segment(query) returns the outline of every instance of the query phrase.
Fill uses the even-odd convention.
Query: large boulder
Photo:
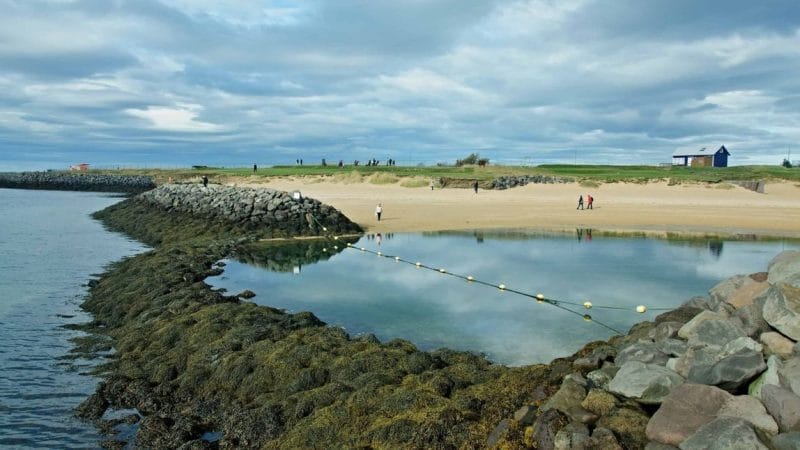
[[[670,356],[661,351],[658,344],[654,342],[642,341],[630,345],[619,351],[615,359],[615,365],[622,366],[629,361],[638,361],[649,364],[664,365]]]
[[[795,356],[784,361],[777,371],[780,385],[785,388],[790,390],[797,395],[800,395],[800,356]]]
[[[775,419],[781,432],[789,432],[800,431],[800,397],[792,392],[779,386],[771,385],[764,385],[761,390],[762,400],[767,410]]]
[[[768,267],[768,281],[773,284],[782,283],[787,283],[800,288],[800,251],[784,251],[771,260]]]
[[[766,354],[770,355],[774,354],[783,357],[788,357],[793,354],[795,342],[787,338],[778,332],[771,331],[763,333],[759,336],[759,339],[764,348]]]
[[[764,406],[759,399],[749,395],[741,395],[728,399],[716,415],[719,417],[736,417],[745,420],[758,429],[770,435],[774,435],[778,433],[778,426],[773,417],[768,414]]]
[[[665,398],[674,387],[683,383],[684,378],[663,366],[648,364],[637,361],[629,361],[622,366],[609,384],[608,391],[634,399],[643,404],[658,404]]]
[[[720,417],[704,425],[678,446],[682,450],[770,450],[759,439],[751,425],[745,420],[733,417]]]
[[[690,383],[684,383],[674,388],[664,400],[660,407],[651,418],[646,428],[647,439],[665,444],[677,446],[701,427],[715,419],[719,410],[734,396],[721,389],[712,386]]]
[[[737,309],[741,308],[752,303],[753,299],[762,293],[769,287],[769,283],[762,281],[756,281],[753,277],[744,275],[737,275],[719,283],[710,290],[709,294],[712,301],[712,305],[716,305],[720,303],[727,303]]]
[[[796,287],[788,284],[778,284],[773,286],[766,292],[766,299],[763,310],[763,317],[770,325],[786,336],[796,341],[800,340],[800,287]]]
[[[772,439],[771,443],[774,449],[775,450],[800,450],[800,432],[791,432],[789,433],[783,433],[776,436]]]

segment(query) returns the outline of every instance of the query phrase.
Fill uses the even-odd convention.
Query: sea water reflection
[[[523,232],[473,232],[372,234],[353,241],[356,249],[345,249],[344,242],[309,241],[292,246],[270,244],[249,250],[227,262],[223,275],[208,280],[210,284],[234,293],[248,288],[257,294],[253,302],[294,311],[311,311],[330,325],[344,327],[350,334],[373,333],[383,340],[395,338],[408,339],[422,349],[449,348],[483,353],[494,362],[515,365],[543,362],[570,354],[590,340],[607,339],[612,334],[607,328],[580,319],[586,309],[573,307],[578,315],[520,296],[356,250],[361,247],[465,275],[532,294],[541,293],[554,299],[624,307],[625,311],[591,309],[593,320],[624,331],[638,321],[655,317],[655,308],[671,308],[696,295],[704,295],[714,284],[731,275],[765,270],[768,261],[783,249],[798,249],[798,244],[781,241],[683,240],[607,237],[582,228],[573,235],[539,235]],[[633,312],[637,304],[645,304],[652,310],[643,315]]]

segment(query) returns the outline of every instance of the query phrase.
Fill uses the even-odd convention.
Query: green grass
[[[378,179],[423,177],[429,179],[449,178],[488,181],[500,176],[525,175],[547,175],[573,178],[579,181],[592,181],[600,183],[667,181],[674,184],[685,182],[708,182],[713,183],[738,180],[784,180],[800,182],[800,169],[787,169],[780,166],[739,166],[724,168],[699,168],[644,166],[628,165],[623,166],[603,165],[565,165],[509,166],[490,165],[484,168],[473,166],[456,167],[450,166],[398,166],[388,167],[346,166],[342,168],[334,166],[306,165],[302,166],[277,166],[259,169],[255,175],[251,168],[156,169],[93,170],[92,173],[103,173],[153,176],[159,184],[171,177],[176,181],[197,180],[204,174],[213,179],[219,177],[282,177],[327,176],[356,179],[360,176],[365,179],[372,177]]]

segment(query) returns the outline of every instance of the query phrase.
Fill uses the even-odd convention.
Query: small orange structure
[[[69,170],[72,171],[88,171],[89,169],[90,164],[86,163],[80,163],[75,165],[71,165]]]

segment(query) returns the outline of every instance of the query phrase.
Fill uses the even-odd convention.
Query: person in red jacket
[[[587,204],[586,209],[593,209],[593,198],[591,195],[587,194]]]

